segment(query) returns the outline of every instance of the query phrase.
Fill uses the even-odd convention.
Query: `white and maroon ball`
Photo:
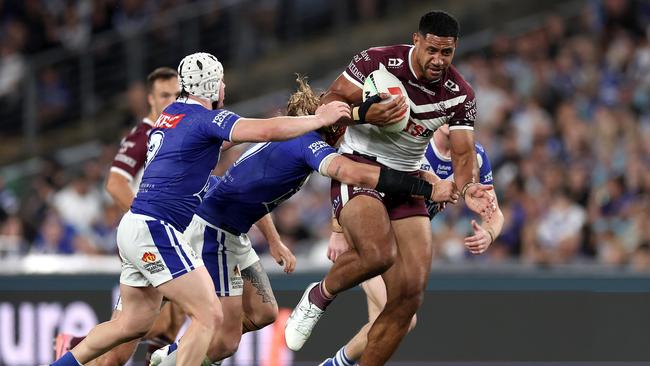
[[[385,69],[379,69],[374,71],[366,77],[363,87],[363,102],[369,97],[379,93],[386,93],[391,94],[390,98],[381,101],[380,103],[388,103],[398,96],[401,95],[405,96],[406,100],[407,110],[399,121],[393,124],[380,128],[383,132],[392,133],[396,133],[401,131],[407,126],[410,114],[410,102],[405,88],[399,79]]]

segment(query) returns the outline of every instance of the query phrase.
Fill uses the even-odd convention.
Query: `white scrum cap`
[[[219,100],[219,93],[221,84],[223,77],[223,67],[216,57],[209,53],[198,52],[189,55],[183,58],[178,66],[179,82],[182,89],[192,95],[215,102]]]

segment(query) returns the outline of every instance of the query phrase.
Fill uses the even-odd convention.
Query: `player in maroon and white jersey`
[[[356,161],[380,166],[387,171],[404,171],[417,174],[428,143],[435,129],[447,123],[450,127],[450,144],[455,183],[469,208],[488,220],[494,210],[493,199],[486,191],[492,188],[476,183],[478,174],[473,134],[476,116],[474,92],[451,63],[457,45],[459,26],[453,17],[443,12],[430,12],[421,18],[418,31],[413,34],[414,45],[400,45],[369,49],[356,55],[341,76],[336,79],[321,99],[322,104],[338,99],[353,104],[361,104],[363,81],[373,70],[384,68],[396,76],[404,85],[411,103],[411,113],[408,125],[400,133],[386,133],[375,127],[400,118],[399,98],[390,103],[362,104],[353,111],[357,124],[348,127],[340,151]],[[335,215],[342,226],[345,237],[353,248],[340,256],[324,279],[309,286],[287,323],[285,334],[287,345],[294,350],[300,349],[327,306],[337,294],[377,275],[382,275],[387,289],[387,304],[369,331],[367,348],[358,363],[362,365],[384,365],[392,355],[407,331],[412,317],[420,306],[430,270],[432,255],[432,234],[424,201],[410,196],[387,195],[378,190],[349,186],[332,181],[332,198]]]
[[[180,92],[177,70],[167,67],[159,67],[147,76],[148,102],[150,108],[149,115],[139,123],[122,139],[120,148],[112,163],[106,185],[106,189],[122,212],[127,212],[131,205],[142,174],[147,153],[147,144],[150,131],[154,123],[165,108],[176,100]],[[174,341],[185,320],[185,315],[176,304],[169,302],[161,309],[160,314],[151,329],[143,338],[150,344],[149,353]],[[119,346],[86,365],[91,366],[111,366],[124,365],[131,357],[138,343],[138,339]],[[57,359],[70,348],[80,342],[83,337],[73,337],[67,334],[58,334],[56,340],[55,359]],[[119,316],[121,305],[119,302],[111,318]]]

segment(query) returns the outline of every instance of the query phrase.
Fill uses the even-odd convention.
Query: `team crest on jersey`
[[[163,112],[159,117],[155,123],[153,128],[159,128],[164,129],[175,128],[178,124],[185,116],[185,114],[171,115]]]
[[[451,91],[456,93],[460,91],[460,89],[458,85],[451,80],[447,80],[444,85],[444,87]]]

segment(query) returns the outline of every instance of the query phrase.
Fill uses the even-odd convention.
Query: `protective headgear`
[[[182,59],[178,67],[179,81],[181,89],[192,95],[215,102],[219,100],[219,94],[223,76],[223,67],[216,57],[208,53],[199,52],[187,56]]]

